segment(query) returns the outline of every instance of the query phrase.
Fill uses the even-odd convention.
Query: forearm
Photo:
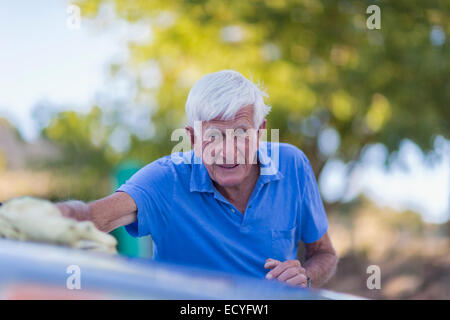
[[[334,274],[336,270],[338,259],[336,255],[332,253],[317,253],[307,259],[303,266],[306,270],[306,274],[311,280],[313,287],[319,287],[326,283]]]

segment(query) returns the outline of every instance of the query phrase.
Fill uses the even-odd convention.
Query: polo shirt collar
[[[212,181],[206,168],[202,161],[199,157],[195,155],[194,151],[192,149],[191,168],[192,166],[190,181],[190,192],[196,191],[203,192],[214,192],[214,187]]]
[[[269,142],[262,141],[257,151],[257,159],[260,166],[260,175],[258,181],[263,184],[282,179],[285,176],[280,172],[276,163],[269,154],[268,149]],[[214,193],[215,189],[206,167],[198,156],[197,157],[192,149],[191,152],[191,163],[192,167],[190,181],[190,191],[192,192],[196,191],[201,192],[209,192]]]

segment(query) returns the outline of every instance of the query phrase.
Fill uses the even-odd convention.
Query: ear
[[[261,138],[262,132],[261,130],[265,130],[266,128],[266,119],[264,119],[262,123],[259,127],[257,132],[257,136],[256,143],[257,143],[256,148],[259,149],[259,146]],[[255,155],[256,157],[256,154]]]
[[[266,129],[266,122],[267,122],[265,118],[262,123],[258,129],[258,130],[261,129]]]
[[[193,128],[190,126],[186,126],[185,125],[184,130],[186,130],[186,134],[189,138],[190,143],[191,141],[191,145],[192,149],[194,147],[195,139],[194,128]]]
[[[259,141],[261,137],[261,133],[262,134],[260,130],[265,130],[266,128],[266,122],[267,122],[265,118],[262,123],[258,129],[258,141]]]
[[[186,134],[189,138],[191,143],[191,147],[194,148],[195,141],[195,137],[194,130],[193,128],[187,125],[185,127]]]

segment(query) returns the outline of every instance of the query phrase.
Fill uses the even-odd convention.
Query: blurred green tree
[[[267,103],[273,107],[268,119],[269,128],[280,128],[280,140],[299,146],[309,157],[318,176],[329,157],[350,161],[358,160],[364,145],[379,142],[385,144],[390,152],[396,150],[403,139],[408,138],[427,151],[432,148],[435,135],[450,136],[450,55],[448,39],[450,32],[450,1],[440,0],[423,2],[418,0],[374,1],[294,0],[164,0],[80,0],[76,2],[85,18],[97,19],[103,5],[113,5],[116,15],[113,19],[123,19],[132,25],[139,23],[152,31],[148,41],[129,40],[128,45],[129,59],[124,65],[112,64],[111,75],[120,75],[120,70],[128,70],[132,75],[137,88],[136,100],[151,96],[156,98],[157,106],[150,119],[154,134],[146,140],[132,135],[127,157],[148,161],[169,153],[175,143],[168,143],[172,130],[186,125],[184,106],[189,88],[204,74],[224,69],[235,69],[254,81],[261,80],[270,97]],[[372,3],[381,7],[381,30],[369,30],[366,26],[366,9]],[[66,142],[72,145],[82,143],[89,145],[86,127],[65,128]],[[93,152],[68,156],[72,157],[84,157],[100,163],[114,161],[104,155],[104,149],[87,148]],[[338,134],[335,148],[323,148],[319,142],[321,134],[330,131]],[[55,123],[45,130],[53,140],[61,125]],[[149,63],[154,67],[148,71]]]

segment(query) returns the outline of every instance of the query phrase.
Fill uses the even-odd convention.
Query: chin
[[[233,187],[239,185],[242,181],[242,179],[238,179],[222,178],[216,178],[216,183],[223,187]]]
[[[245,177],[242,171],[243,171],[242,168],[236,172],[231,172],[223,171],[219,168],[217,168],[215,173],[214,176],[216,183],[217,183],[221,186],[226,187],[231,187],[236,186],[242,183]]]

